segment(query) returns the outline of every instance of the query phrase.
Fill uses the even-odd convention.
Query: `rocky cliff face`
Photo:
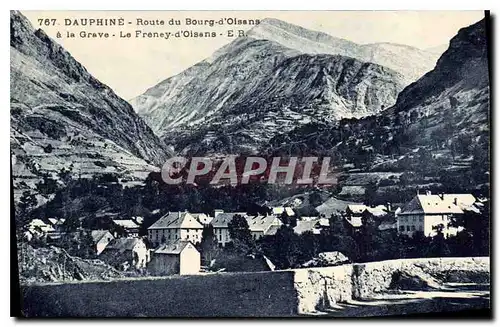
[[[325,33],[313,31],[282,21],[275,19],[264,19],[260,24],[249,31],[248,36],[259,39],[265,39],[274,41],[290,48],[296,49],[304,53],[313,54],[337,54],[357,59],[362,61],[375,63],[389,68],[403,75],[405,84],[406,85],[414,81],[433,68],[440,54],[435,51],[428,51],[405,45],[389,43],[377,43],[362,45],[346,40],[334,37]]]
[[[151,130],[126,101],[120,98],[108,87],[97,80],[65,50],[51,39],[41,29],[35,30],[24,16],[17,12],[11,12],[11,74],[11,151],[13,163],[14,187],[17,194],[25,189],[32,189],[41,176],[46,174],[53,175],[64,167],[68,169],[72,164],[73,174],[85,177],[98,173],[108,172],[117,174],[125,179],[134,179],[144,175],[160,166],[168,155],[164,143],[157,138]]]
[[[465,92],[481,93],[489,88],[488,60],[487,55],[487,42],[484,19],[473,25],[461,29],[455,37],[451,40],[448,48],[439,59],[435,68],[426,74],[420,79],[403,90],[399,96],[395,108],[399,111],[407,111],[419,106],[421,106],[427,102],[437,102],[438,99],[448,97],[458,96]],[[453,99],[449,106],[457,104]]]

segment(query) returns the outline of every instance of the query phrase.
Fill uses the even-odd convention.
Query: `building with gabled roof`
[[[314,234],[318,235],[321,233],[321,229],[324,227],[321,223],[320,217],[316,219],[298,220],[296,225],[293,229],[296,234],[302,234],[306,232],[311,232]]]
[[[107,230],[93,230],[92,229],[91,234],[94,244],[97,256],[98,255],[102,253],[102,252],[109,243],[110,241],[114,239],[113,235]]]
[[[240,215],[246,218],[247,214],[244,212],[224,212],[221,210],[216,210],[214,219],[210,222],[213,227],[215,236],[219,245],[224,246],[231,241],[228,225],[232,220],[235,215]]]
[[[247,221],[252,236],[255,240],[259,239],[265,235],[274,235],[279,227],[282,225],[282,221],[273,215],[268,215],[264,216],[260,215],[254,216],[248,216],[248,215],[244,217]]]
[[[169,244],[165,244],[161,245],[153,251],[152,258],[148,266],[148,270],[154,275],[170,275],[175,274],[186,275],[190,275],[199,273],[201,266],[201,255],[192,242],[188,241],[178,240]]]
[[[136,222],[131,219],[114,219],[113,222],[115,225],[120,227],[125,232],[126,236],[134,237],[138,236],[140,227]]]
[[[167,244],[172,243],[178,240],[190,241],[196,244],[196,243],[201,242],[202,232],[204,226],[192,215],[188,212],[169,212],[158,220],[148,228],[148,239],[155,247],[161,244]]]
[[[380,205],[373,207],[368,206],[363,204],[348,204],[346,210],[346,219],[350,224],[353,228],[360,228],[363,223],[363,217],[370,216],[376,218],[380,218],[386,216],[389,212],[388,208],[384,205]]]
[[[27,226],[27,230],[31,236],[44,237],[48,236],[50,234],[55,232],[56,231],[52,225],[48,223],[46,223],[41,219],[32,219]]]
[[[424,194],[418,194],[409,202],[402,207],[400,212],[397,213],[397,228],[399,233],[411,236],[417,231],[423,232],[425,236],[432,236],[436,234],[435,227],[441,224],[443,225],[443,234],[447,237],[455,234],[460,230],[454,227],[448,226],[450,219],[453,215],[460,215],[464,214],[464,210],[473,210],[477,199],[471,194],[433,194],[429,191]]]
[[[119,238],[111,240],[100,254],[98,258],[113,266],[118,269],[126,270],[132,267],[135,268],[144,268],[149,260],[149,251],[141,238],[129,237],[124,238]]]
[[[290,217],[295,216],[295,214],[294,210],[290,207],[278,206],[280,207],[273,207],[271,208],[273,216],[274,215],[280,215],[284,213],[285,213]]]

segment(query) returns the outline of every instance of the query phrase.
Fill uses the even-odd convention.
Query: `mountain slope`
[[[165,145],[154,134],[127,102],[115,95],[111,89],[94,78],[71,55],[39,29],[35,31],[27,19],[18,12],[11,11],[11,58],[10,63],[11,91],[11,149],[15,189],[17,194],[25,189],[33,189],[36,182],[45,174],[54,175],[62,168],[72,166],[74,174],[86,177],[105,172],[115,173],[126,179],[133,179],[145,175],[162,164],[168,155]]]
[[[173,128],[195,124],[215,113],[223,107],[231,107],[236,101],[250,92],[270,73],[275,65],[285,59],[298,54],[296,50],[291,50],[273,42],[257,40],[250,38],[240,38],[224,48],[207,61],[198,64],[148,90],[145,94],[133,99],[131,103],[139,114],[148,122],[152,122],[152,128],[159,135],[163,135]]]
[[[360,201],[368,184],[375,182],[379,191],[392,192],[391,201],[406,200],[398,197],[404,195],[403,188],[413,194],[417,186],[442,191],[470,191],[474,188],[482,188],[488,183],[489,169],[490,119],[489,80],[485,20],[467,27],[462,28],[450,42],[450,46],[439,59],[435,68],[407,87],[399,95],[395,105],[379,114],[361,119],[346,119],[333,123],[322,122],[310,123],[273,138],[265,152],[270,155],[333,155],[338,165],[344,167],[345,175],[341,178],[340,193],[346,195],[350,192],[357,192],[361,198],[349,197]],[[389,172],[405,173],[404,181],[393,178],[381,182],[381,178]]]
[[[185,132],[178,134],[174,141],[178,149],[190,154],[258,153],[260,148],[276,135],[287,132],[295,127],[315,121],[334,121],[343,117],[363,116],[378,112],[394,102],[401,87],[401,77],[394,72],[384,67],[369,63],[364,63],[348,57],[325,55],[300,55],[285,60],[276,66],[258,85],[241,100],[232,102],[233,96],[226,101],[234,103],[231,107],[223,107],[215,114],[202,123],[186,128]]]
[[[189,153],[194,146],[200,152],[255,151],[268,139],[279,133],[285,132],[296,125],[316,120],[333,120],[348,117],[359,117],[374,114],[394,104],[397,94],[407,83],[407,78],[388,68],[358,60],[352,57],[382,57],[377,54],[404,46],[380,45],[376,51],[374,45],[360,46],[348,41],[337,39],[325,34],[311,31],[276,20],[267,19],[247,33],[249,36],[240,38],[220,49],[210,58],[151,88],[147,92],[131,101],[135,109],[153,129],[155,133],[174,145],[177,151]],[[242,143],[240,148],[233,148],[232,144]],[[341,55],[321,54],[317,52],[337,53]],[[224,130],[226,135],[218,135]]]
[[[235,121],[240,127],[246,123],[238,115],[257,111],[266,121],[259,121],[254,117],[247,121],[247,129],[238,140],[246,148],[255,150],[256,144],[288,128],[270,131],[273,125],[304,123],[317,119],[338,119],[348,117],[360,117],[373,114],[394,104],[395,94],[408,84],[432,68],[438,55],[407,46],[392,44],[377,44],[361,45],[323,33],[310,30],[275,19],[264,19],[261,23],[250,30],[245,37],[241,37],[218,50],[211,57],[147,90],[144,94],[130,101],[137,112],[149,125],[155,133],[174,145],[179,152],[189,146],[188,141],[196,142],[195,146],[201,150],[205,142],[227,143],[215,135],[220,128],[233,130]],[[363,62],[375,63],[389,68],[373,68],[381,66],[372,65],[367,69],[359,69]],[[353,58],[338,66],[338,55]],[[341,80],[346,77],[352,81],[353,86]],[[302,117],[303,108],[310,112],[306,117]],[[278,115],[278,111],[285,111],[286,115]],[[330,71],[331,66],[335,66],[336,71]],[[362,75],[372,68],[372,73]],[[349,75],[336,75],[345,72]],[[205,138],[199,136],[207,133]],[[222,124],[226,120],[231,123]],[[296,118],[290,119],[289,114]]]

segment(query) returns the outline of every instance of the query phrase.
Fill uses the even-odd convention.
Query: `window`
[[[405,226],[401,225],[399,228],[400,232],[404,232],[405,230]]]
[[[410,225],[406,226],[407,230],[408,231],[410,231]]]
[[[412,225],[411,228],[412,231],[415,231],[416,229],[414,225]]]

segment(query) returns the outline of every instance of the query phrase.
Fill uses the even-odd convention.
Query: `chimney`
[[[432,194],[430,190],[426,190],[426,195],[432,195]]]
[[[217,215],[224,212],[224,210],[219,209],[215,209],[214,212],[214,218],[218,216]]]
[[[389,202],[387,202],[387,211],[390,212],[392,208],[391,207],[391,203]]]
[[[439,194],[440,199],[441,197],[441,200],[444,200],[444,193],[442,192],[440,193]]]
[[[455,197],[453,201],[454,205],[458,205],[458,199]]]

